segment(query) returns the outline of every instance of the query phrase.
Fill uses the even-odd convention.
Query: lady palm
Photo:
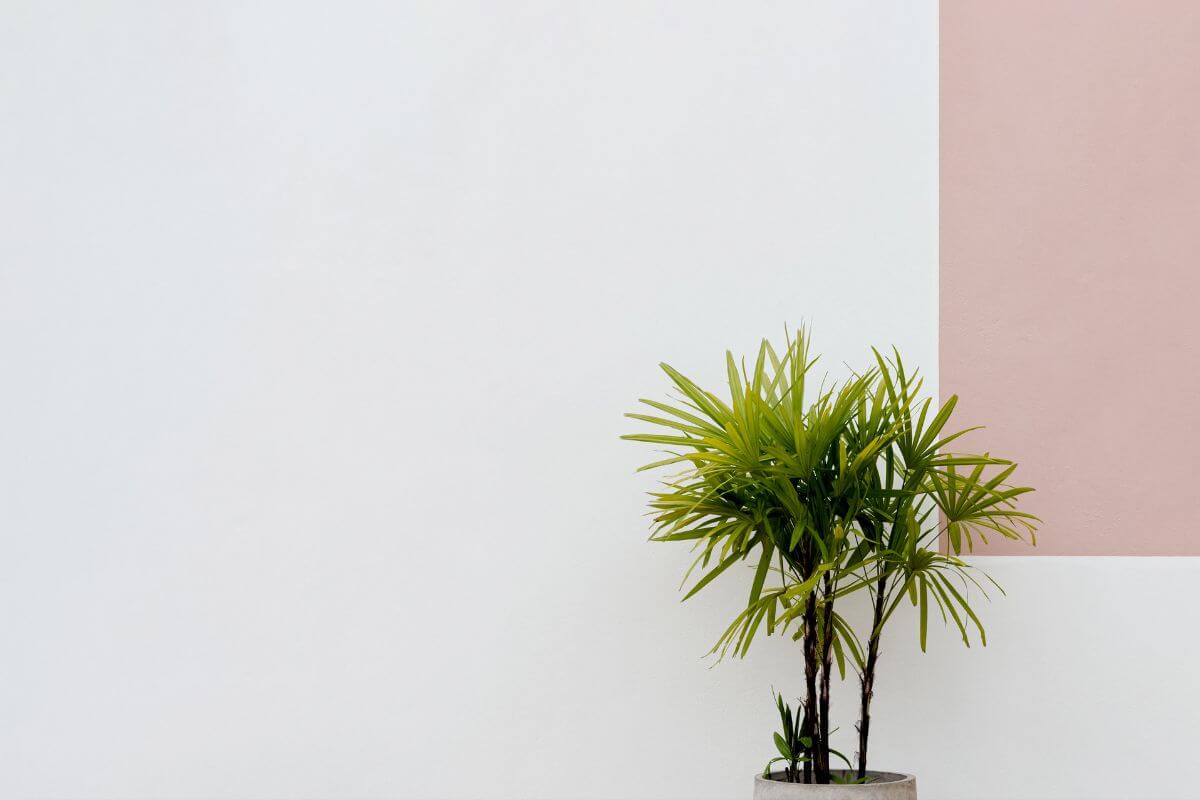
[[[963,547],[991,532],[1012,538],[1032,537],[1034,517],[1015,509],[1014,498],[1027,490],[1006,485],[1014,465],[987,455],[949,454],[944,448],[967,431],[944,435],[956,398],[934,411],[930,400],[918,400],[921,382],[906,373],[897,353],[891,362],[876,353],[874,367],[805,400],[807,377],[813,365],[804,331],[789,338],[781,355],[765,340],[750,371],[727,354],[729,400],[723,400],[666,365],[661,365],[680,394],[674,402],[641,401],[659,414],[628,414],[665,432],[631,434],[624,438],[665,446],[668,456],[642,468],[681,467],[652,497],[655,541],[692,541],[699,552],[692,568],[704,571],[684,597],[691,597],[736,563],[749,560],[755,567],[746,605],[715,643],[713,653],[745,656],[757,633],[788,634],[803,645],[805,690],[795,739],[805,743],[802,777],[789,770],[789,779],[830,782],[830,684],[835,666],[842,675],[849,660],[862,678],[858,776],[865,772],[870,708],[882,629],[905,597],[917,606],[921,644],[924,648],[930,601],[970,644],[969,628],[984,630],[967,601],[964,581],[974,581],[969,566],[957,557]],[[839,611],[838,600],[859,590],[869,593],[874,616],[864,644]],[[948,543],[946,554],[936,550],[940,536]]]

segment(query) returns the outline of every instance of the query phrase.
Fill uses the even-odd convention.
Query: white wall
[[[891,726],[883,741],[888,763],[906,764],[919,771],[923,798],[976,798],[980,800],[1127,800],[1131,798],[1190,800],[1197,796],[1193,770],[1200,717],[1200,684],[1195,675],[1200,658],[1200,642],[1195,635],[1195,591],[1200,582],[1200,558],[1096,557],[989,557],[976,560],[1002,583],[1009,595],[985,606],[990,645],[984,650],[956,647],[948,635],[940,648],[919,661],[925,672],[912,692],[898,685],[918,673],[917,655],[902,647],[896,667],[879,703]]]
[[[681,607],[675,586],[687,553],[644,542],[642,450],[616,439],[636,398],[665,391],[655,365],[662,358],[708,382],[721,379],[721,355],[807,317],[830,366],[862,362],[869,344],[899,344],[914,363],[936,369],[936,4],[855,3],[4,4],[0,38],[0,215],[0,371],[0,797],[710,798],[743,796],[770,750],[770,685],[798,692],[798,653],[782,643],[713,670],[700,658],[744,592],[730,584]],[[906,634],[881,688],[876,744],[881,766],[936,771],[978,741],[972,717],[999,689],[986,672],[947,675],[940,653],[899,675],[914,646]],[[941,690],[948,679],[974,702],[903,721],[894,713]],[[927,784],[962,789],[955,771]]]

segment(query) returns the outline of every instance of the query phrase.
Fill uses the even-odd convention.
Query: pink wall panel
[[[1046,520],[1038,549],[1003,544],[987,548],[990,553],[1060,555],[1200,555],[1200,2],[942,0],[941,13],[941,256],[940,383],[943,395],[960,394],[960,421],[989,425],[974,441],[1021,462],[1023,479],[1039,489],[1027,506]]]

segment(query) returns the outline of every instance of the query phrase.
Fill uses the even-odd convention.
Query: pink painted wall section
[[[941,219],[940,384],[943,395],[960,394],[959,422],[989,425],[974,441],[1021,462],[1020,475],[1039,490],[1026,505],[1046,521],[1036,549],[1004,543],[986,549],[995,554],[1086,555],[1200,555],[1200,2],[942,0],[941,11]]]

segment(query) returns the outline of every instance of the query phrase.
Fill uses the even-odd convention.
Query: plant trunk
[[[811,740],[810,760],[805,762],[804,772],[805,782],[828,783],[828,775],[821,769],[821,753],[825,748],[825,744],[821,737],[821,725],[818,707],[817,679],[819,658],[817,643],[817,613],[815,592],[811,592],[807,600],[804,616],[803,644],[805,664],[805,699],[804,726],[808,729],[802,734]]]
[[[821,669],[819,705],[820,723],[820,738],[822,745],[816,766],[818,783],[829,783],[831,775],[830,770],[830,691],[832,672],[833,604],[831,579],[827,572],[824,581],[824,586],[826,601],[821,620],[821,642],[820,665]]]
[[[879,577],[875,594],[873,620],[861,682],[861,708],[858,729],[859,737],[857,777],[861,779],[865,777],[867,762],[867,756],[870,720],[870,705],[873,697],[874,679],[879,656],[879,647],[881,631],[879,629],[883,616],[886,599],[887,575]]]

